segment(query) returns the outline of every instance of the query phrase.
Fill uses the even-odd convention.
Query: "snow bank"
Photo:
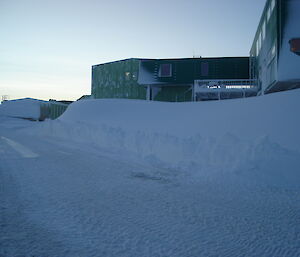
[[[8,101],[4,101],[0,106],[0,116],[13,117],[24,118],[38,120],[40,116],[40,107],[43,102],[44,104],[44,101],[34,99],[26,98],[25,99],[21,99]]]
[[[266,181],[275,181],[278,185],[284,183],[299,185],[298,173],[300,166],[300,120],[297,111],[300,107],[300,89],[291,91],[251,98],[204,102],[182,103],[151,102],[135,100],[90,100],[75,102],[68,109],[59,119],[41,124],[44,135],[53,135],[63,138],[69,138],[79,141],[89,142],[107,149],[119,152],[122,157],[125,153],[137,156],[141,160],[164,166],[189,170],[196,168],[204,171],[245,172]]]

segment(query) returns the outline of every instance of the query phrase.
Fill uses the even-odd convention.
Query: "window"
[[[271,16],[271,8],[269,7],[267,11],[267,20],[268,22]]]
[[[159,73],[159,77],[172,77],[172,64],[160,64]]]
[[[271,50],[271,58],[275,57],[276,53],[276,48],[275,44],[274,44]]]
[[[209,63],[205,62],[204,62],[202,63],[201,64],[201,76],[208,76],[209,74]]]
[[[258,37],[256,45],[257,55],[258,56],[261,49],[262,43],[262,33],[260,32]]]
[[[266,35],[266,23],[264,20],[262,27],[262,40],[264,40]]]
[[[261,51],[262,45],[262,32],[260,32],[259,39],[259,46],[261,47],[259,47]]]
[[[276,0],[272,0],[270,6],[268,7],[267,14],[267,20],[268,22],[270,18],[273,10],[274,10],[276,2],[274,1]]]
[[[268,64],[270,64],[273,60],[276,55],[276,44],[274,43],[270,50],[268,54]]]
[[[271,5],[271,10],[272,12],[275,7],[275,0],[272,0]]]

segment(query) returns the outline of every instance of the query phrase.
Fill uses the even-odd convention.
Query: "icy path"
[[[114,154],[109,154],[98,148],[66,141],[57,141],[34,136],[23,135],[15,128],[0,126],[0,136],[17,143],[36,155],[27,159],[4,139],[0,138],[0,257],[24,256],[55,257],[137,256],[181,256],[300,256],[300,191],[274,187],[256,183],[250,178],[244,177],[243,173],[235,174],[220,173],[207,175],[204,170],[191,170],[189,174],[121,161]]]

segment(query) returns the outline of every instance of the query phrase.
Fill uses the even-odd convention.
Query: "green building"
[[[180,102],[187,101],[222,99],[251,96],[296,88],[300,87],[300,0],[267,0],[250,52],[250,57],[198,58],[170,59],[138,59],[134,58],[92,66],[92,98],[122,98]]]
[[[134,58],[92,66],[92,94],[93,98],[115,98],[144,99],[160,101],[182,102],[195,100],[194,95],[194,87],[195,81],[204,80],[245,80],[249,79],[249,57],[223,57],[221,58],[194,58],[172,59],[138,59]]]
[[[92,66],[92,91],[91,89],[92,98],[118,98],[141,99],[146,99],[146,91],[144,87],[139,86],[138,82],[139,63],[140,63],[139,59],[131,58],[133,59],[128,59],[119,61],[96,65]]]

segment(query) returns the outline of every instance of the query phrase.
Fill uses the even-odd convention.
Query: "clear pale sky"
[[[266,0],[106,0],[0,0],[0,96],[9,95],[10,99],[29,97],[48,100],[48,98],[74,100],[85,94],[90,94],[91,80],[91,65],[132,57],[153,58],[171,58],[200,56],[204,57],[221,56],[248,56],[257,26]]]

